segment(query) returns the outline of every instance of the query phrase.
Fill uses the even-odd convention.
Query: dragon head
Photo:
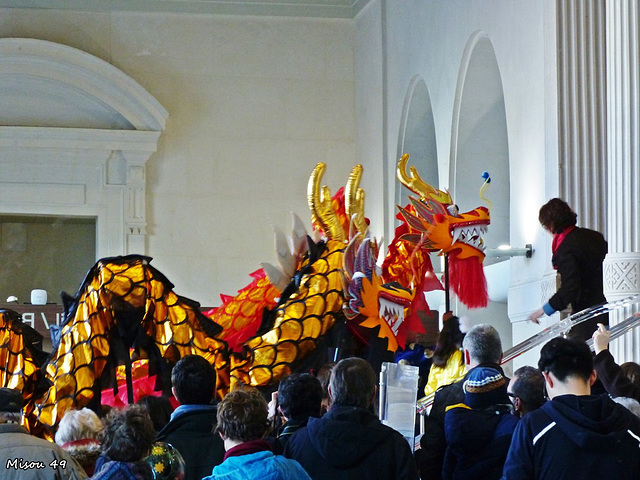
[[[422,249],[447,255],[449,262],[449,282],[453,290],[461,301],[470,308],[485,307],[488,300],[487,288],[483,268],[485,246],[483,236],[490,222],[489,209],[481,206],[465,213],[460,213],[447,192],[436,189],[423,181],[413,165],[407,173],[408,154],[404,154],[398,162],[397,175],[402,184],[420,197],[411,199],[411,204],[404,208],[399,207],[404,223],[396,231],[396,237],[389,250],[390,254],[383,266],[388,273],[398,269],[394,265],[403,265],[402,243],[407,242],[416,245],[415,250]],[[480,190],[480,197],[489,203],[482,195],[490,181],[489,174],[484,172],[485,183]]]
[[[410,167],[410,173],[406,173],[406,166],[410,155],[404,154],[400,160],[398,166],[398,177],[403,184],[416,194],[420,195],[420,199],[410,198],[412,206],[404,208],[399,207],[402,215],[409,226],[409,231],[400,238],[416,243],[422,242],[427,249],[453,255],[460,259],[475,257],[481,264],[485,256],[484,252],[485,248],[483,237],[490,223],[490,217],[489,210],[482,206],[461,214],[453,202],[449,193],[438,190],[425,183],[418,175],[414,166]]]

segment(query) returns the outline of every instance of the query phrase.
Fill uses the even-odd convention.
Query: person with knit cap
[[[447,445],[445,434],[445,413],[448,406],[454,405],[464,402],[465,396],[463,384],[475,369],[483,367],[493,368],[504,376],[500,363],[502,356],[502,346],[499,334],[495,328],[488,324],[479,324],[472,327],[468,330],[462,342],[464,362],[467,373],[463,379],[440,388],[436,391],[433,405],[426,420],[424,433],[420,440],[420,448],[415,453],[415,458],[419,468],[421,479],[438,480],[442,478],[443,463]]]
[[[511,414],[512,407],[507,391],[507,381],[500,371],[487,367],[478,367],[468,374],[463,384],[464,402],[447,408],[445,416],[445,435],[447,444],[442,473],[443,480],[470,480],[474,479],[491,480],[500,478],[511,440],[518,418]]]

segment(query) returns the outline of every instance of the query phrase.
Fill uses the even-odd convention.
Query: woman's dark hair
[[[158,432],[169,422],[171,415],[174,409],[168,397],[148,395],[139,399],[136,404],[143,406],[147,411],[152,421],[155,430]]]
[[[112,409],[106,420],[106,425],[100,436],[103,451],[110,460],[125,462],[139,461],[149,454],[156,435],[152,422],[146,409],[139,405],[130,405],[122,409]]]
[[[456,315],[444,320],[442,330],[440,331],[432,359],[432,365],[439,367],[445,367],[449,359],[461,346],[464,335],[460,330],[459,318]],[[463,362],[463,357],[461,357],[461,365]]]
[[[542,226],[548,229],[555,234],[561,233],[563,231],[567,228],[576,224],[577,215],[566,202],[559,198],[553,198],[540,208],[539,215],[539,221]]]
[[[229,392],[217,406],[217,425],[214,430],[221,433],[224,437],[237,442],[245,442],[262,438],[268,430],[268,404],[260,392],[254,388],[245,387],[245,388]]]

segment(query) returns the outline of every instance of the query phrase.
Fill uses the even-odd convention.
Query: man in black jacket
[[[172,390],[180,405],[172,414],[170,421],[158,434],[157,440],[169,443],[179,451],[185,460],[186,472],[185,480],[200,480],[204,477],[211,475],[213,467],[221,463],[225,453],[224,444],[219,435],[213,432],[216,422],[216,406],[212,404],[214,398],[216,382],[216,375],[212,366],[202,357],[195,355],[188,355],[179,360],[174,367],[171,374]]]
[[[370,410],[375,397],[377,378],[371,366],[362,358],[348,358],[339,362],[332,370],[329,388],[329,393],[332,401],[330,411],[321,418],[309,418],[307,426],[299,429],[287,442],[284,453],[286,457],[297,460],[313,480],[349,480],[353,479],[418,480],[418,474],[409,444],[400,433],[383,424]]]
[[[585,342],[579,339],[557,337],[545,344],[541,351],[538,366],[544,377],[550,400],[541,407],[522,418],[516,427],[503,472],[502,480],[553,480],[598,479],[634,480],[640,478],[640,419],[624,407],[615,403],[606,395],[591,395],[591,386],[596,379],[591,352]]]
[[[488,367],[498,370],[504,377],[504,372],[499,365],[502,355],[502,347],[499,335],[495,328],[487,324],[481,324],[473,326],[467,333],[463,341],[463,354],[467,373],[464,378],[452,384],[442,387],[436,391],[434,402],[429,415],[426,420],[425,432],[420,441],[420,448],[416,453],[416,459],[422,479],[435,480],[441,480],[444,457],[447,445],[445,435],[444,422],[446,407],[464,402],[463,384],[473,369],[480,367]]]

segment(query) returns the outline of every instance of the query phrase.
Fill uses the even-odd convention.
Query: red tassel
[[[476,257],[469,257],[464,259],[460,259],[453,255],[449,256],[449,280],[451,288],[461,302],[469,308],[482,308],[487,306],[488,302],[488,293],[486,280],[483,268],[483,263]]]

